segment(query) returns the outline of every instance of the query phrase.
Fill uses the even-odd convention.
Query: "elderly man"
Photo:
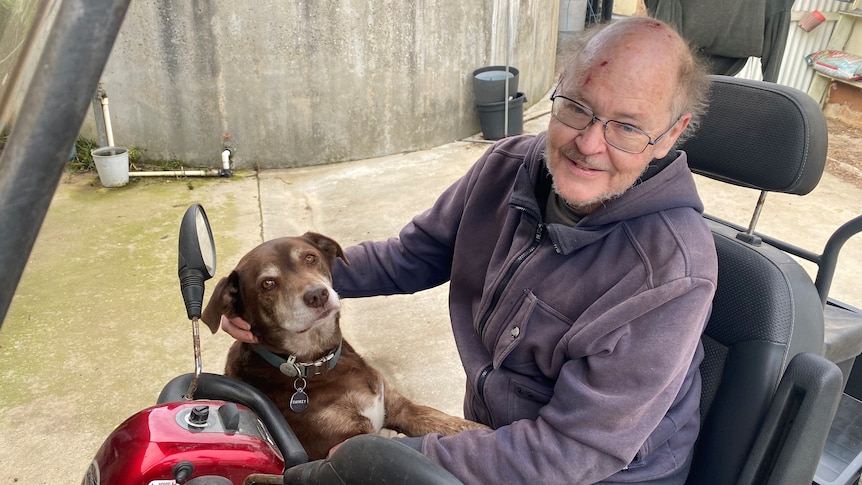
[[[717,263],[711,235],[701,216],[702,205],[684,155],[672,147],[703,111],[707,85],[704,71],[680,36],[661,21],[632,17],[589,32],[563,59],[564,69],[552,97],[552,115],[546,134],[508,138],[496,144],[426,212],[413,219],[394,240],[362,243],[346,250],[352,265],[336,267],[333,284],[343,298],[414,292],[450,281],[450,313],[454,335],[467,378],[464,416],[486,424],[492,429],[467,431],[452,437],[433,435],[402,439],[468,483],[684,483],[699,428],[701,334],[709,314],[716,283]],[[223,328],[239,339],[253,340],[245,321],[222,319]]]

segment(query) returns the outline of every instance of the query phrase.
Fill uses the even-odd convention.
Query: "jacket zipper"
[[[486,326],[504,291],[520,266],[538,247],[542,239],[544,227],[544,223],[539,223],[537,227],[533,242],[512,262],[503,278],[496,288],[489,305],[482,317],[478,326],[478,334],[482,337]]]
[[[513,277],[515,272],[520,266],[538,247],[541,241],[544,230],[544,224],[540,222],[537,227],[535,235],[531,245],[522,252],[512,263],[492,296],[491,302],[480,320],[478,331],[480,338],[482,337],[486,326],[491,314],[498,304],[503,292],[506,288]],[[493,364],[489,364],[482,370],[477,381],[477,396],[481,404],[485,410],[489,420],[489,425],[492,429],[496,429],[493,416],[485,400],[484,393],[484,385],[488,376],[493,369]]]
[[[488,364],[482,371],[479,376],[477,383],[477,397],[484,408],[489,421],[488,425],[493,429],[496,429],[496,427],[493,416],[484,398],[484,384],[494,365]]]

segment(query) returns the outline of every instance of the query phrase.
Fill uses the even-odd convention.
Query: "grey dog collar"
[[[278,368],[282,373],[290,377],[301,377],[306,379],[325,374],[335,366],[340,356],[342,349],[342,341],[338,346],[329,352],[324,356],[310,363],[296,362],[296,355],[291,355],[285,359],[257,344],[252,344],[253,350],[273,366]]]

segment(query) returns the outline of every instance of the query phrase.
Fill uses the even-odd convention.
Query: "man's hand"
[[[387,428],[382,428],[377,434],[383,437],[388,438],[395,438],[399,437],[402,438],[407,437],[406,435],[397,431]],[[340,447],[344,444],[344,440],[332,447],[329,451],[327,455],[327,459],[330,459],[337,450]]]
[[[251,325],[240,317],[229,318],[222,314],[220,323],[222,330],[241,342],[250,343],[258,343],[257,337],[250,331]]]
[[[344,443],[344,441],[341,442],[333,446],[329,451],[326,458],[331,459],[333,455]]]

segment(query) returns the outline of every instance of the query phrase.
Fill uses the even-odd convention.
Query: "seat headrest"
[[[808,94],[793,88],[763,81],[756,81],[723,76],[710,76],[712,81],[709,107],[697,132],[678,148],[687,152],[689,166],[693,172],[717,180],[754,189],[800,195],[808,194],[818,183],[825,167],[828,138],[826,122],[820,107]]]

